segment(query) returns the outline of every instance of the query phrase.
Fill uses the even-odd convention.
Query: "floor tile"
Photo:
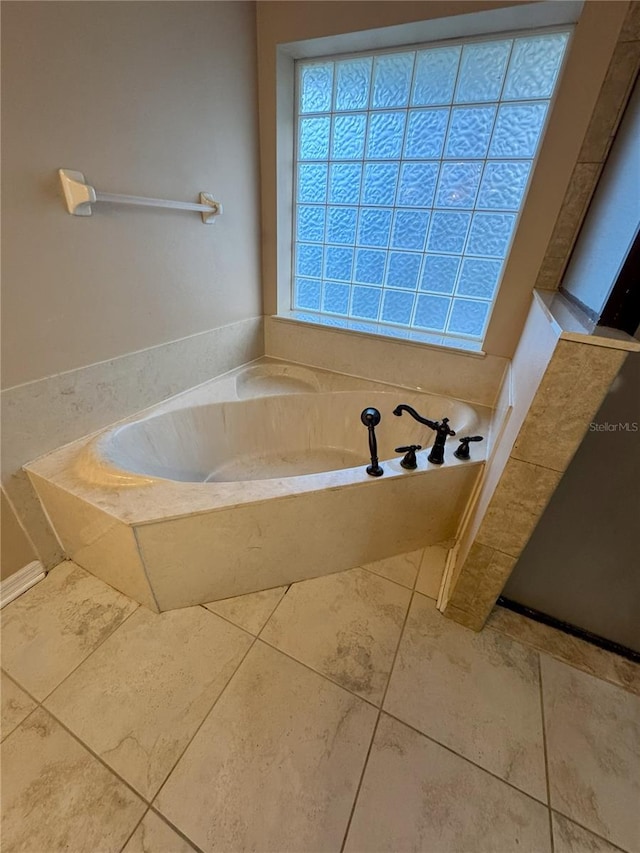
[[[617,684],[640,696],[640,665],[552,627],[541,623],[503,607],[497,606],[492,612],[487,623],[486,627],[500,632],[564,662],[604,680]]]
[[[383,714],[378,726],[345,848],[345,853],[401,853],[423,851],[427,853],[510,853],[517,850],[521,853],[547,853],[550,849],[549,821],[547,808],[425,737]]]
[[[431,600],[415,594],[385,701],[385,710],[536,798],[546,801],[546,787],[537,653],[494,632],[475,633],[442,616]]]
[[[603,839],[591,833],[564,817],[554,812],[552,818],[555,853],[619,853],[619,849]]]
[[[58,850],[75,853],[118,853],[145,811],[146,805],[67,732],[43,709],[39,708],[24,721],[2,744],[3,795],[2,800],[2,848],[7,853],[53,853]]]
[[[401,554],[385,559],[363,565],[362,568],[387,578],[409,588],[413,588],[416,578],[422,557],[423,549],[419,549],[411,552]]]
[[[377,716],[373,707],[258,640],[164,785],[157,800],[158,809],[203,851],[259,851],[263,853],[289,853],[339,851]]]
[[[12,731],[37,707],[36,703],[11,679],[3,672],[1,676],[1,706],[0,729],[0,739],[4,739]]]
[[[542,656],[542,673],[551,805],[565,815],[616,845],[634,853],[640,850],[640,698],[621,689],[547,657]]]
[[[2,610],[2,667],[38,700],[42,700],[79,664],[96,648],[138,607],[136,603],[70,562],[64,562],[50,572],[45,579]]]
[[[228,620],[254,635],[259,633],[286,591],[286,586],[274,588],[205,604],[206,608]]]
[[[261,638],[350,690],[377,704],[383,697],[411,594],[409,590],[358,567],[352,570],[293,584],[262,632]]]
[[[46,701],[46,707],[121,776],[147,799],[154,796],[252,643],[249,635],[201,607],[194,607],[156,614],[142,607],[59,687]]]
[[[415,588],[419,592],[435,600],[438,598],[448,552],[447,549],[437,546],[425,548]]]
[[[150,810],[146,815],[121,853],[193,853],[194,848],[181,837],[156,814]]]

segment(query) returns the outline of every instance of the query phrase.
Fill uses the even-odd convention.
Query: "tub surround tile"
[[[219,615],[253,635],[258,635],[287,590],[287,585],[209,603],[204,605],[208,610]]]
[[[384,705],[385,710],[446,746],[541,801],[547,801],[537,653],[494,632],[473,633],[445,618],[437,611],[432,601],[416,593],[413,600]]]
[[[352,570],[294,584],[279,605],[262,632],[262,639],[335,681],[342,686],[378,705],[382,701],[411,595],[410,591],[360,568]]]
[[[149,810],[123,849],[122,853],[194,853],[194,848],[180,836],[153,811]]]
[[[566,194],[556,222],[552,236],[546,249],[549,255],[556,258],[568,258],[576,237],[576,224],[582,221],[598,181],[602,167],[602,163],[588,162],[578,162],[573,170]]]
[[[2,664],[7,673],[37,699],[42,700],[134,612],[139,605],[70,562],[65,562],[49,573],[46,578],[2,610]]]
[[[423,555],[415,587],[417,591],[430,598],[437,600],[441,585],[447,558],[449,552],[446,548],[439,546],[431,546],[424,549]]]
[[[549,818],[545,807],[444,748],[383,713],[374,740],[345,847],[345,853],[372,853],[386,851],[437,851],[441,853],[491,853],[516,850],[526,853],[550,853]]]
[[[80,839],[83,850],[118,853],[144,813],[146,805],[54,720],[44,709],[38,708],[2,743],[2,760],[3,776],[12,782],[3,786],[2,807],[2,840],[5,851],[46,851],[77,850]]]
[[[147,800],[153,798],[187,744],[225,686],[253,641],[249,635],[203,608],[198,607],[172,611],[158,615],[141,608],[46,699],[46,707]]]
[[[551,806],[589,830],[631,853],[640,851],[640,822],[637,817],[640,800],[640,698],[543,655],[542,674]]]
[[[555,853],[620,853],[620,848],[613,845],[596,835],[579,826],[556,812],[552,812],[552,822]]]
[[[619,686],[630,692],[640,696],[640,665],[599,648],[589,643],[503,607],[495,607],[486,624],[487,628],[497,631],[563,662],[603,680]]]
[[[364,764],[377,714],[374,708],[258,640],[161,790],[156,802],[158,810],[203,850],[327,851],[340,849]]]
[[[365,564],[362,568],[389,579],[404,586],[412,589],[415,585],[416,579],[423,555],[423,548],[418,550]]]
[[[37,706],[35,702],[10,678],[2,671],[0,688],[1,696],[0,739],[4,740]]]

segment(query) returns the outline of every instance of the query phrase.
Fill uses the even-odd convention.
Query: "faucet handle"
[[[404,468],[408,470],[414,470],[417,468],[416,451],[423,448],[419,445],[412,445],[395,448],[395,452],[406,454],[400,464]]]
[[[478,436],[467,436],[460,439],[460,444],[456,451],[454,451],[454,456],[459,459],[466,460],[470,459],[469,444],[471,442],[478,442],[483,440],[483,436],[476,435]]]

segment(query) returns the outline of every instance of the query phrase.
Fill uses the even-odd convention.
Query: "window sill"
[[[463,353],[470,356],[481,357],[485,355],[480,341],[424,332],[345,318],[318,315],[314,313],[296,310],[274,315],[274,319],[361,336],[413,345]]]

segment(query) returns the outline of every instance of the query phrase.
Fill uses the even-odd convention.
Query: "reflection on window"
[[[482,340],[522,205],[568,39],[568,31],[547,33],[331,60],[299,62],[294,231],[293,308],[301,316],[348,327],[402,334],[411,329],[415,338],[428,340],[430,335],[461,336],[475,342]]]

